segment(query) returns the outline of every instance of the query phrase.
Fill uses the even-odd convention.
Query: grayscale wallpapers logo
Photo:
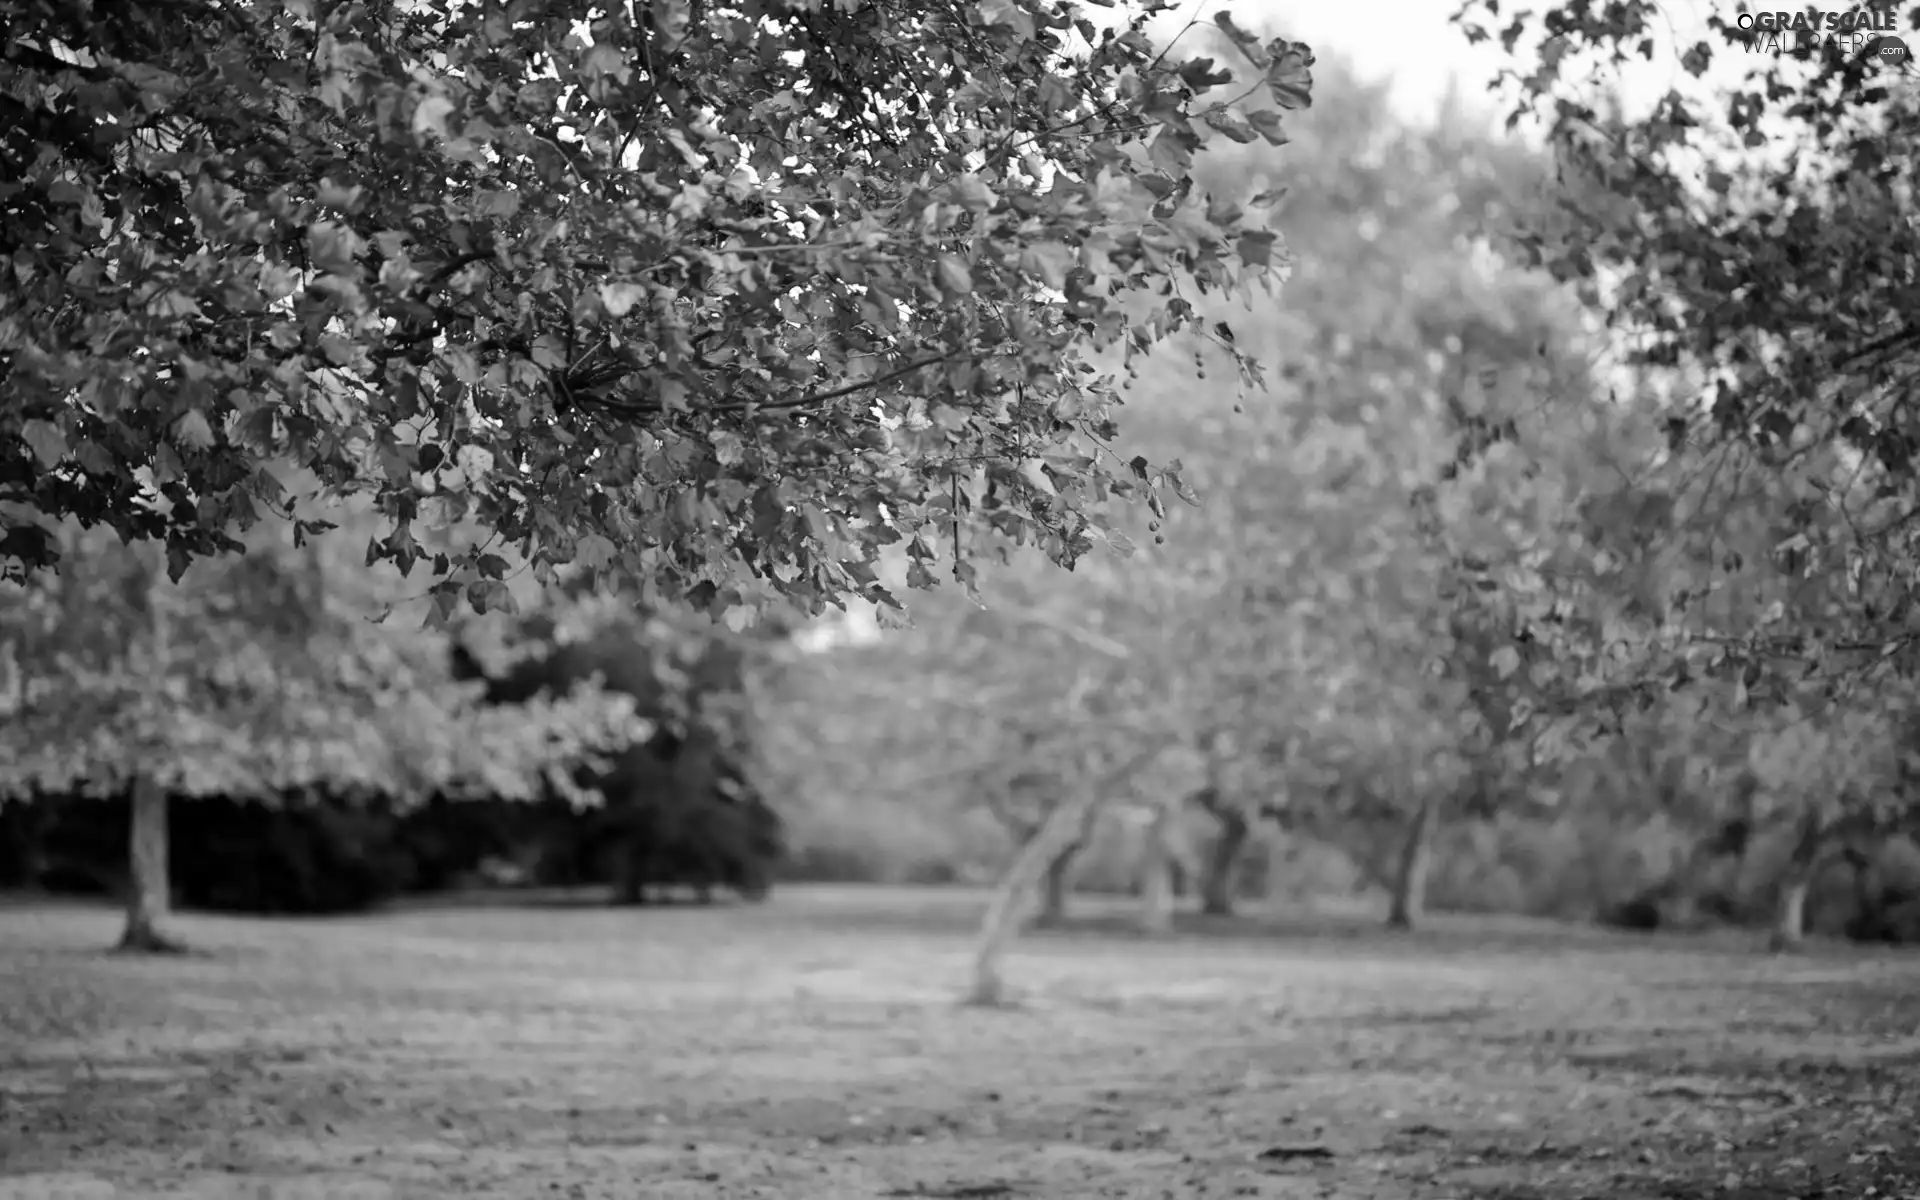
[[[1732,20],[1729,35],[1744,45],[1748,52],[1774,56],[1817,57],[1836,49],[1842,56],[1908,73],[1912,70],[1912,52],[1901,32],[1903,18],[1895,5],[1881,4],[1844,11],[1809,7],[1800,11],[1743,11]]]
[[[1867,57],[1876,59],[1885,65],[1895,67],[1906,67],[1911,61],[1911,52],[1907,44],[1901,37],[1894,35],[1881,35],[1872,39],[1866,50]]]

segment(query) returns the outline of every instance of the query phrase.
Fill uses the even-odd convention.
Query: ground
[[[0,1165],[0,1198],[105,1195],[103,1179],[136,1196],[913,1198],[1079,1197],[1769,1197],[1914,1195],[1920,1187],[1920,958],[1831,946],[1788,958],[1755,954],[1751,938],[1638,938],[1560,926],[1454,921],[1412,936],[1331,920],[1187,922],[1179,936],[1146,940],[1102,916],[1023,942],[1007,966],[1021,1003],[1002,1011],[959,1007],[977,894],[792,888],[765,906],[664,910],[444,908],[321,923],[181,917],[176,928],[206,953],[162,960],[108,956],[113,914],[75,908],[0,908]]]

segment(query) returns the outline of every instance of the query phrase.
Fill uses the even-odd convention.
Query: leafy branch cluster
[[[168,542],[172,575],[296,499],[271,465],[288,460],[336,492],[367,493],[389,524],[368,558],[432,567],[437,609],[509,607],[515,557],[544,582],[566,564],[723,609],[786,597],[813,611],[847,594],[895,605],[871,569],[877,546],[905,542],[924,587],[943,553],[971,580],[964,530],[1030,543],[1069,566],[1101,535],[1100,499],[1181,486],[1148,464],[1074,449],[1112,441],[1114,394],[1087,354],[1111,345],[1131,356],[1195,324],[1194,308],[1169,283],[1217,292],[1283,266],[1277,238],[1240,205],[1194,187],[1193,158],[1209,139],[1285,141],[1276,111],[1244,116],[1220,94],[1233,75],[1202,58],[1173,64],[1143,33],[1159,2],[1103,29],[1070,4],[1038,2],[697,6],[281,2],[262,5],[9,6],[0,81],[9,129],[0,142],[0,227],[13,278],[0,303],[0,371],[13,402],[0,420],[0,546],[15,576],[54,562],[48,519],[68,514]],[[1307,104],[1312,53],[1281,38],[1263,43],[1219,20],[1279,109]],[[499,545],[428,554],[417,532],[477,521]],[[1142,312],[1114,301],[1158,286]]]

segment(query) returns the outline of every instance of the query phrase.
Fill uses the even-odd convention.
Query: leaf
[[[313,266],[323,271],[346,275],[352,274],[356,269],[356,257],[365,246],[353,231],[340,224],[329,221],[317,221],[307,228],[307,251],[309,260]]]
[[[653,21],[660,38],[661,49],[669,53],[676,51],[686,39],[691,21],[691,7],[687,0],[657,0]]]
[[[965,262],[959,256],[949,253],[944,253],[938,256],[937,265],[941,288],[951,296],[960,297],[972,294],[974,286],[970,270]]]
[[[1013,28],[1023,40],[1032,40],[1037,32],[1033,18],[1017,0],[982,0],[976,6],[976,11],[983,23],[990,25],[1004,25]]]
[[[619,49],[606,43],[595,43],[581,60],[581,75],[591,78],[612,74],[620,83],[625,84],[631,76],[632,71]],[[685,16],[680,19],[684,27]]]
[[[1254,65],[1263,67],[1267,65],[1268,60],[1259,38],[1239,27],[1229,12],[1224,10],[1215,14],[1214,19],[1215,24]]]
[[[64,435],[58,426],[48,421],[35,419],[22,422],[21,435],[32,451],[37,461],[45,468],[53,468],[68,454],[68,444]]]
[[[1149,161],[1175,179],[1185,177],[1192,167],[1196,139],[1192,134],[1166,124],[1159,131],[1149,145],[1148,151]]]
[[[493,611],[512,612],[515,607],[510,591],[504,583],[497,579],[481,579],[470,583],[466,590],[468,602],[476,612],[484,614]]]
[[[468,444],[457,448],[454,458],[457,467],[470,483],[485,481],[495,470],[495,460],[492,452],[481,446]]]
[[[1053,116],[1074,105],[1076,98],[1075,92],[1069,83],[1057,74],[1049,73],[1041,79],[1038,91],[1038,96],[1042,113],[1048,116]]]
[[[1276,113],[1270,110],[1258,110],[1248,114],[1248,122],[1268,144],[1275,146],[1285,146],[1290,140],[1284,129],[1282,118]]]
[[[961,175],[952,181],[948,190],[954,202],[967,211],[978,214],[991,210],[999,201],[999,196],[976,175]]]
[[[745,443],[739,434],[726,430],[713,430],[708,434],[708,439],[715,449],[715,459],[722,466],[736,466],[745,460]]]
[[[1264,267],[1272,264],[1272,251],[1277,238],[1275,234],[1265,231],[1248,230],[1243,232],[1238,239],[1237,247],[1242,260],[1249,266]]]
[[[216,444],[214,432],[206,418],[198,409],[190,409],[175,421],[173,428],[174,435],[178,442],[190,449],[202,451],[210,449]]]
[[[521,206],[521,197],[518,191],[511,189],[495,189],[480,193],[475,200],[475,208],[481,215],[499,218],[511,218],[519,213]]]
[[[1538,573],[1524,567],[1509,567],[1503,573],[1503,582],[1507,589],[1516,595],[1523,596],[1535,594],[1544,588],[1544,582]]]
[[[170,289],[162,292],[149,302],[148,311],[156,316],[172,320],[178,320],[202,316],[198,302],[191,297],[179,291]]]
[[[1021,264],[1023,269],[1040,277],[1048,286],[1057,290],[1064,290],[1066,283],[1066,274],[1073,261],[1073,253],[1066,245],[1055,242],[1043,242],[1028,246],[1021,254]]]
[[[578,539],[575,546],[573,561],[577,565],[591,569],[600,569],[610,564],[617,552],[617,548],[612,541],[598,534],[588,534]]]
[[[1273,58],[1265,73],[1270,94],[1281,108],[1291,111],[1308,107],[1311,103],[1311,68],[1315,60],[1310,48],[1302,44],[1276,39],[1269,48]]]
[[[600,286],[599,293],[602,303],[608,314],[616,318],[626,317],[639,302],[645,298],[646,289],[639,285],[628,283],[613,283]]]
[[[1196,96],[1201,95],[1215,87],[1232,82],[1234,76],[1230,69],[1217,68],[1211,57],[1199,57],[1188,60],[1180,65],[1178,69],[1181,78]]]
[[[1510,645],[1498,647],[1489,657],[1488,662],[1500,680],[1506,680],[1512,677],[1522,664],[1521,657],[1517,649]]]
[[[1572,735],[1580,719],[1578,716],[1567,716],[1553,721],[1540,731],[1531,744],[1531,751],[1534,762],[1544,764],[1563,763],[1569,760],[1576,748]]]
[[[317,190],[316,199],[321,205],[337,209],[344,213],[353,213],[358,207],[360,201],[366,190],[359,185],[345,186],[328,177],[322,177]]]
[[[431,94],[420,99],[413,112],[410,127],[414,134],[432,134],[449,140],[453,135],[449,127],[449,120],[455,107],[452,101],[442,94]]]
[[[424,497],[419,504],[420,520],[428,529],[438,531],[447,530],[463,516],[464,507],[458,499],[442,494]]]
[[[187,471],[178,454],[170,444],[163,442],[156,446],[152,465],[156,483],[163,486],[167,483],[187,478]]]
[[[453,618],[458,609],[460,598],[458,589],[444,591],[437,590],[431,594],[429,611],[425,623],[433,627],[442,627]]]
[[[1208,114],[1205,119],[1207,125],[1225,135],[1235,142],[1242,144],[1252,143],[1261,136],[1239,113],[1224,109],[1217,112]]]

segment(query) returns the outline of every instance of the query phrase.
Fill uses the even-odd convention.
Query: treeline
[[[446,641],[455,677],[484,685],[483,703],[508,707],[595,681],[605,691],[630,697],[653,733],[595,768],[576,767],[574,782],[598,797],[592,804],[554,790],[533,798],[435,795],[420,803],[373,788],[319,785],[280,795],[169,795],[169,876],[175,901],[191,907],[257,913],[329,913],[361,910],[401,895],[475,886],[606,887],[615,902],[636,903],[684,892],[704,897],[720,889],[757,900],[772,884],[784,850],[784,824],[755,788],[749,768],[750,734],[740,719],[746,649],[706,623],[602,607],[585,615],[585,630],[563,631],[562,619],[581,624],[583,614],[564,605],[528,619],[472,624]],[[68,793],[44,792],[0,808],[0,886],[85,894],[121,894],[129,873],[130,788],[101,795],[83,783]]]

